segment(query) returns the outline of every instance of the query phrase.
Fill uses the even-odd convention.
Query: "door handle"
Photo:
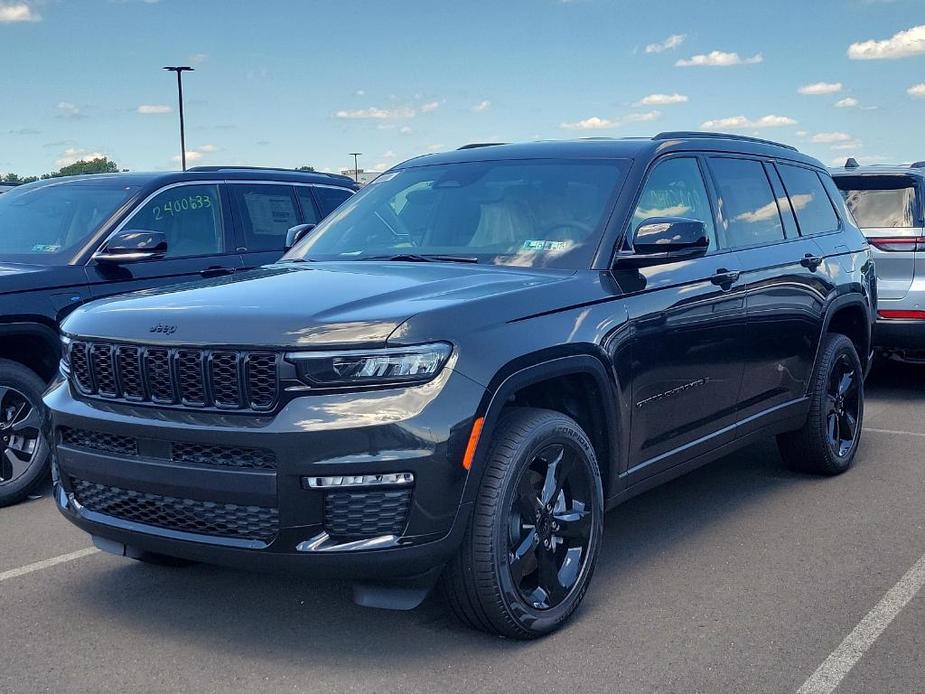
[[[800,263],[802,266],[807,268],[813,272],[821,265],[824,259],[818,256],[814,256],[808,252],[801,260]]]
[[[719,268],[711,278],[711,283],[727,289],[739,279],[741,273],[738,271],[731,271],[724,268]]]
[[[232,274],[236,268],[232,268],[220,266],[211,266],[200,271],[200,275],[205,278],[215,277]]]

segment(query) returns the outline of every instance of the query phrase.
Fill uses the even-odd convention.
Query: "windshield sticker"
[[[531,240],[530,240],[526,240],[523,245],[523,250],[542,251],[560,251],[568,249],[571,245],[570,241]]]
[[[59,252],[63,247],[59,244],[35,244],[32,248],[32,253],[45,253],[50,254]]]

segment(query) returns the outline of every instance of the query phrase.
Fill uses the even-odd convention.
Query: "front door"
[[[230,275],[242,267],[242,259],[236,251],[229,224],[226,224],[219,184],[211,183],[170,185],[150,198],[119,227],[123,230],[146,230],[163,232],[167,236],[168,248],[164,258],[118,264],[101,263],[91,259],[86,267],[94,299],[106,296],[179,282]]]
[[[733,439],[737,397],[742,376],[745,306],[743,286],[737,277],[738,257],[717,245],[715,214],[702,177],[702,163],[697,157],[685,156],[661,160],[649,174],[626,236],[630,239],[641,222],[652,217],[687,217],[705,222],[711,245],[705,257],[637,270],[616,272],[618,282],[626,293],[632,339],[632,405],[628,485],[665,470],[682,461],[710,451]]]

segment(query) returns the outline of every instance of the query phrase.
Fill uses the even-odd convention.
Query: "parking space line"
[[[925,584],[925,555],[923,555],[909,571],[894,585],[799,689],[797,694],[830,694],[839,684],[899,613],[913,598]]]
[[[97,553],[101,551],[94,547],[90,547],[67,554],[62,555],[6,571],[0,573],[0,582],[64,563]]]
[[[898,435],[904,435],[920,437],[925,437],[925,433],[917,432],[913,432],[898,430],[892,430],[864,427],[863,432],[869,432],[889,434]]]

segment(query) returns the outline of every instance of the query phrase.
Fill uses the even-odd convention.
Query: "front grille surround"
[[[167,496],[109,486],[71,477],[69,481],[75,500],[88,510],[119,519],[167,529],[204,535],[270,542],[279,532],[279,513],[277,508],[214,502]]]
[[[80,394],[107,399],[187,408],[238,411],[271,412],[280,400],[280,356],[275,352],[127,345],[106,342],[73,340],[69,346],[70,381]]]

